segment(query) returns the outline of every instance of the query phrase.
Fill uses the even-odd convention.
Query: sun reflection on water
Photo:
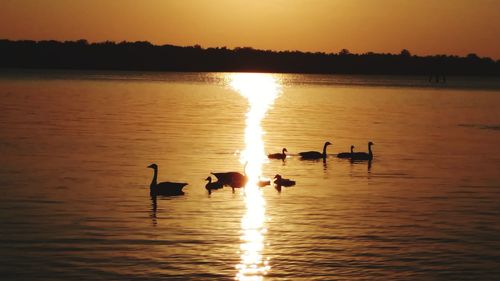
[[[249,109],[246,115],[245,144],[245,149],[241,154],[240,163],[246,163],[246,174],[248,177],[248,182],[245,188],[245,196],[246,212],[241,222],[242,234],[241,238],[242,242],[240,246],[241,258],[240,262],[237,266],[238,272],[236,276],[236,280],[262,280],[264,275],[270,270],[269,259],[264,259],[262,252],[264,248],[264,244],[265,234],[267,230],[265,226],[266,215],[265,202],[262,192],[257,184],[262,174],[262,166],[267,160],[265,152],[263,137],[264,132],[261,125],[267,111],[272,105],[274,101],[281,91],[281,87],[276,78],[269,74],[240,73],[231,75],[230,80],[230,86],[249,101]]]

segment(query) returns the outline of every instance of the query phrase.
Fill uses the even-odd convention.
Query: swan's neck
[[[354,153],[352,145],[350,149],[351,154],[353,154]]]
[[[327,144],[325,144],[323,150],[323,158],[326,158],[327,154],[326,155]]]
[[[371,145],[368,145],[369,156],[370,154],[371,158],[373,155],[371,147]]]
[[[210,176],[207,180],[209,184],[212,182],[212,178]]]
[[[154,169],[154,173],[152,181],[150,187],[152,188],[156,187],[157,183],[157,178],[158,170],[156,169]]]
[[[285,149],[283,149],[282,152],[283,155],[285,155]]]

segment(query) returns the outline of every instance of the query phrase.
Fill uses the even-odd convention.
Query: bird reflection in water
[[[268,109],[271,107],[279,93],[281,88],[276,78],[269,74],[263,74],[239,73],[230,76],[230,86],[249,101],[249,109],[246,116],[245,141],[246,148],[242,153],[240,159],[241,163],[247,163],[246,174],[248,181],[245,186],[245,196],[246,212],[242,219],[241,224],[242,232],[240,249],[241,257],[240,263],[235,267],[239,270],[236,276],[236,280],[262,280],[264,275],[270,270],[269,259],[264,259],[263,255],[265,235],[267,231],[265,226],[266,216],[265,200],[259,187],[260,177],[262,174],[262,166],[267,160],[267,156],[265,153],[263,137],[264,132],[261,126],[261,122],[265,116]]]
[[[157,226],[157,196],[151,196],[151,217],[153,226]]]

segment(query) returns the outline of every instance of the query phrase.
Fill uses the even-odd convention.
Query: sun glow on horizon
[[[245,142],[246,148],[241,154],[240,161],[246,165],[245,171],[248,178],[248,182],[245,187],[245,196],[246,212],[242,220],[241,225],[243,233],[241,237],[242,243],[240,247],[241,253],[241,260],[237,267],[239,271],[236,276],[236,280],[262,280],[264,275],[270,270],[269,259],[263,259],[262,252],[264,248],[265,233],[267,232],[265,225],[266,218],[265,211],[265,200],[261,191],[257,184],[262,174],[262,166],[267,160],[264,147],[263,137],[264,133],[261,124],[269,108],[270,108],[281,91],[281,87],[275,78],[269,74],[239,73],[241,74],[233,74],[230,78],[230,86],[249,101],[249,109],[246,115]]]

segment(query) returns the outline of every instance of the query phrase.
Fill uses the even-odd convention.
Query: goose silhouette
[[[296,183],[295,181],[288,179],[282,178],[282,176],[278,174],[274,176],[274,182],[280,189],[283,185],[285,187],[289,187],[295,185]]]
[[[281,153],[268,154],[268,158],[271,159],[279,159],[284,160],[286,159],[286,155],[285,152],[288,152],[286,148],[283,148]]]
[[[220,183],[226,186],[230,186],[232,188],[233,194],[235,188],[241,188],[245,186],[248,181],[248,176],[247,178],[246,173],[242,174],[238,172],[231,172],[213,173],[214,172],[210,173],[215,176]],[[246,169],[247,163],[246,163],[244,167],[244,171]]]
[[[182,190],[184,186],[188,185],[188,183],[167,182],[163,182],[157,183],[158,171],[158,165],[156,164],[152,164],[147,167],[148,168],[152,168],[154,171],[154,173],[152,181],[150,185],[150,195],[154,197],[155,196],[161,195],[166,196],[183,195],[184,193]]]
[[[368,141],[368,153],[366,152],[354,152],[351,158],[353,160],[372,160],[373,158],[373,153],[371,147],[374,143],[370,141],[369,143]]]
[[[216,182],[212,182],[212,178],[210,176],[205,179],[205,180],[209,182],[205,185],[205,187],[210,195],[211,193],[211,191],[223,188],[223,184],[221,182],[217,181]]]
[[[353,148],[354,150],[354,145],[351,145],[350,150],[350,152],[342,152],[337,154],[337,157],[340,158],[346,159],[347,158],[352,158],[352,157],[354,153]]]
[[[331,144],[328,140],[324,145],[323,148],[323,152],[321,153],[317,151],[314,151],[300,152],[299,155],[301,158],[301,160],[314,160],[321,159],[325,160],[327,156],[326,151],[328,145],[332,145]]]

